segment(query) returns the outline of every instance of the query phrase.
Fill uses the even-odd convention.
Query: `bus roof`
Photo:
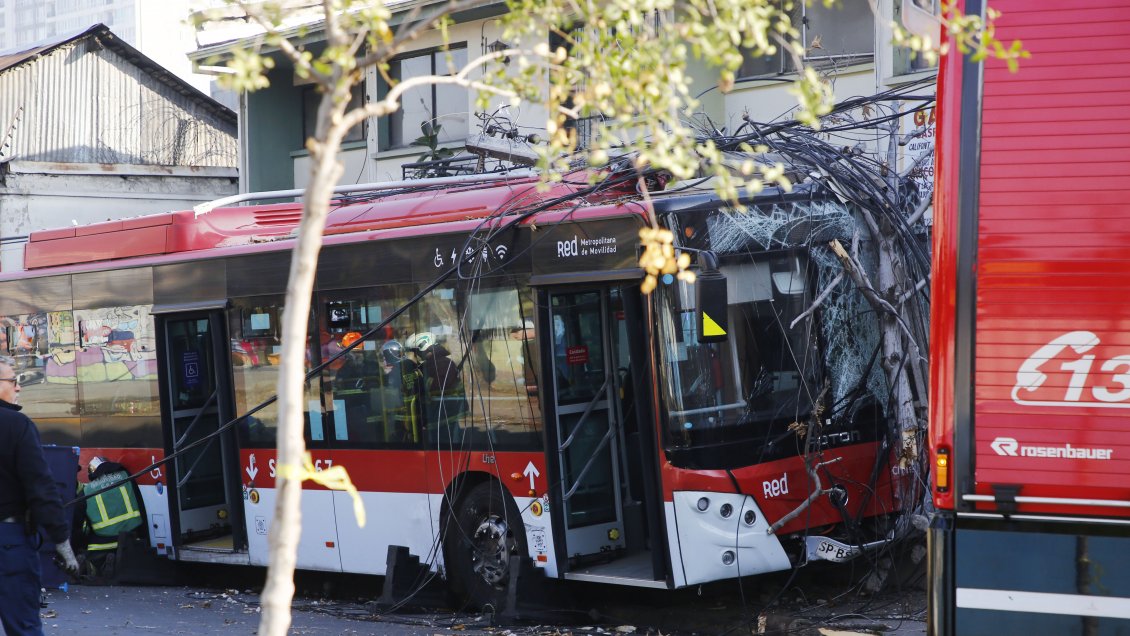
[[[31,232],[25,251],[24,266],[26,270],[138,257],[180,253],[276,241],[293,237],[301,220],[302,203],[285,203],[217,208],[205,214],[198,214],[190,210],[171,212],[80,226]],[[523,210],[556,197],[578,192],[589,184],[582,181],[554,184],[544,191],[539,191],[537,178],[527,178],[471,184],[455,187],[439,187],[422,180],[419,187],[355,194],[335,200],[327,217],[325,235],[334,235],[383,229],[404,228],[486,218],[492,215]],[[588,198],[581,203],[596,203]]]

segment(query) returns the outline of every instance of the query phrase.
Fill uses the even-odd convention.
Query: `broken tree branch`
[[[894,318],[909,339],[913,342],[914,338],[908,327],[902,319],[897,310],[876,291],[867,278],[862,268],[846,251],[838,239],[834,239],[828,244],[840,260],[844,268],[860,290],[877,311],[888,314]]]
[[[843,272],[840,272],[825,288],[814,300],[810,306],[790,323],[789,328],[792,329],[802,320],[814,312],[822,303],[826,298],[839,284],[843,278]]]
[[[809,495],[807,499],[800,504],[793,510],[773,524],[767,529],[766,534],[773,534],[805,510],[820,496],[831,492],[831,489],[827,489],[823,488],[822,483],[818,474],[817,470],[825,466],[841,461],[844,457],[838,457],[828,461],[818,463],[813,466],[806,463],[806,469],[815,485],[814,489]]]

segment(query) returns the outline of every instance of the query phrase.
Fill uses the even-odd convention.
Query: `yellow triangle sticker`
[[[708,315],[704,312],[702,315],[703,323],[703,335],[708,337],[719,336],[726,336],[726,331]]]

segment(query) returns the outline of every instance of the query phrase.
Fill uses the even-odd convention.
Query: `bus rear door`
[[[244,547],[238,454],[233,429],[217,434],[221,425],[229,421],[233,413],[228,357],[228,343],[223,312],[219,309],[166,313],[155,308],[158,337],[158,362],[161,367],[161,406],[166,455],[180,453],[170,466],[168,483],[173,542],[178,558],[193,560],[224,560],[220,554],[236,552]],[[194,559],[188,554],[194,551],[216,553]]]

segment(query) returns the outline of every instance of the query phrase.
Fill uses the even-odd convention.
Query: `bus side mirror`
[[[723,342],[728,339],[728,302],[727,281],[725,275],[715,269],[704,271],[698,274],[695,281],[696,293],[696,320],[699,343],[710,343]]]

